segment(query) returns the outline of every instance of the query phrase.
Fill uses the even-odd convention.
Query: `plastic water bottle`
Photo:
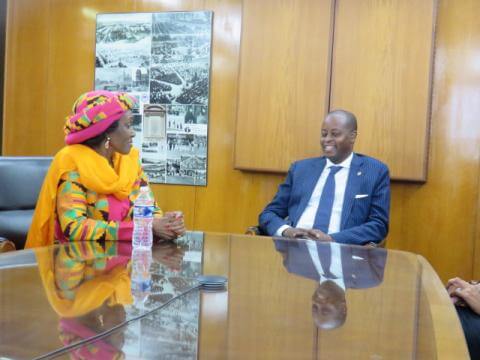
[[[150,194],[150,190],[148,186],[140,187],[140,193],[134,203],[133,219],[134,223],[132,243],[133,243],[133,248],[152,248],[153,238],[152,228],[153,222],[154,200]]]
[[[131,283],[131,289],[135,304],[139,308],[143,308],[144,303],[151,291],[152,284],[150,268],[152,260],[152,249],[134,248],[132,252]]]

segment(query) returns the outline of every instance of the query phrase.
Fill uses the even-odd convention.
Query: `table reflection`
[[[201,273],[201,251],[203,244],[203,233],[190,233],[184,237],[174,242],[166,242],[155,244],[153,249],[132,249],[131,244],[116,242],[87,242],[66,244],[58,247],[35,250],[40,274],[49,303],[59,316],[59,337],[63,346],[71,346],[105,332],[158,308],[177,296],[181,296],[174,305],[169,305],[170,313],[161,317],[154,312],[144,319],[135,320],[132,325],[116,331],[112,334],[91,344],[74,347],[70,352],[70,356],[82,358],[121,358],[128,354],[143,357],[149,355],[144,353],[144,349],[152,349],[146,343],[165,339],[164,348],[171,352],[178,347],[184,353],[190,353],[196,357],[198,334],[199,295],[181,295],[197,285],[196,277]],[[181,310],[175,312],[175,307],[181,304]]]
[[[92,337],[109,329],[125,321],[126,313],[124,306],[132,303],[129,272],[131,249],[130,244],[115,243],[81,242],[69,244],[59,247],[35,250],[38,263],[38,267],[47,298],[52,307],[59,316],[59,337],[63,345],[67,346]],[[121,357],[121,351],[124,341],[122,333],[105,341],[98,342],[93,346],[85,346],[74,351],[75,356],[79,358],[93,358],[104,359]]]
[[[315,324],[318,328],[327,330],[338,328],[344,324],[347,316],[346,289],[363,289],[377,286],[382,282],[387,255],[387,250],[381,249],[353,246],[346,246],[336,243],[326,243],[309,240],[287,241],[274,238],[275,249],[282,254],[283,264],[288,272],[316,281],[318,284],[312,296],[312,317]]]
[[[0,358],[84,358],[114,359],[187,358],[191,359],[262,358],[288,359],[297,358],[345,359],[356,358],[435,358],[439,353],[446,358],[466,358],[466,349],[456,315],[441,283],[428,263],[417,255],[398,251],[302,241],[292,241],[239,235],[190,233],[179,241],[154,245],[153,250],[137,260],[131,258],[131,249],[127,244],[112,242],[66,244],[2,255],[0,262],[0,308],[2,312],[0,344]],[[228,277],[228,286],[224,291],[212,293],[199,290],[197,276],[201,273]],[[442,344],[435,343],[440,330],[450,336],[442,338]],[[135,287],[131,277],[139,276],[141,287]],[[138,275],[130,275],[135,266]]]

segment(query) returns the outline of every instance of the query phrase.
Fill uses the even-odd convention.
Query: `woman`
[[[132,116],[131,110],[136,101],[126,93],[117,93],[106,91],[91,91],[80,96],[74,104],[72,114],[67,117],[64,129],[66,146],[57,153],[48,172],[40,193],[25,247],[29,248],[53,244],[55,239],[60,241],[131,240],[133,229],[132,213],[134,201],[138,195],[140,186],[149,185],[141,166],[138,150],[132,147],[132,139],[135,134],[131,128]],[[183,217],[177,212],[166,213],[162,217],[162,211],[155,205],[153,228],[154,236],[171,241],[185,232]]]

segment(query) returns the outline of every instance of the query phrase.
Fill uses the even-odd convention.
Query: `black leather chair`
[[[26,238],[31,222],[33,213],[41,186],[52,159],[51,157],[0,157],[0,237],[6,238],[15,244],[16,249],[23,249],[25,244]]]

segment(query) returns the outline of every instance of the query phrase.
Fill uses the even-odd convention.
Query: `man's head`
[[[315,324],[318,328],[327,330],[337,328],[344,324],[346,317],[347,311],[345,295],[345,290],[340,287],[333,281],[326,281],[320,284],[319,284],[312,297],[312,316]]]
[[[340,163],[343,161],[352,153],[357,133],[357,123],[355,115],[345,110],[334,110],[327,115],[322,125],[321,134],[321,145],[325,156],[334,163]]]

